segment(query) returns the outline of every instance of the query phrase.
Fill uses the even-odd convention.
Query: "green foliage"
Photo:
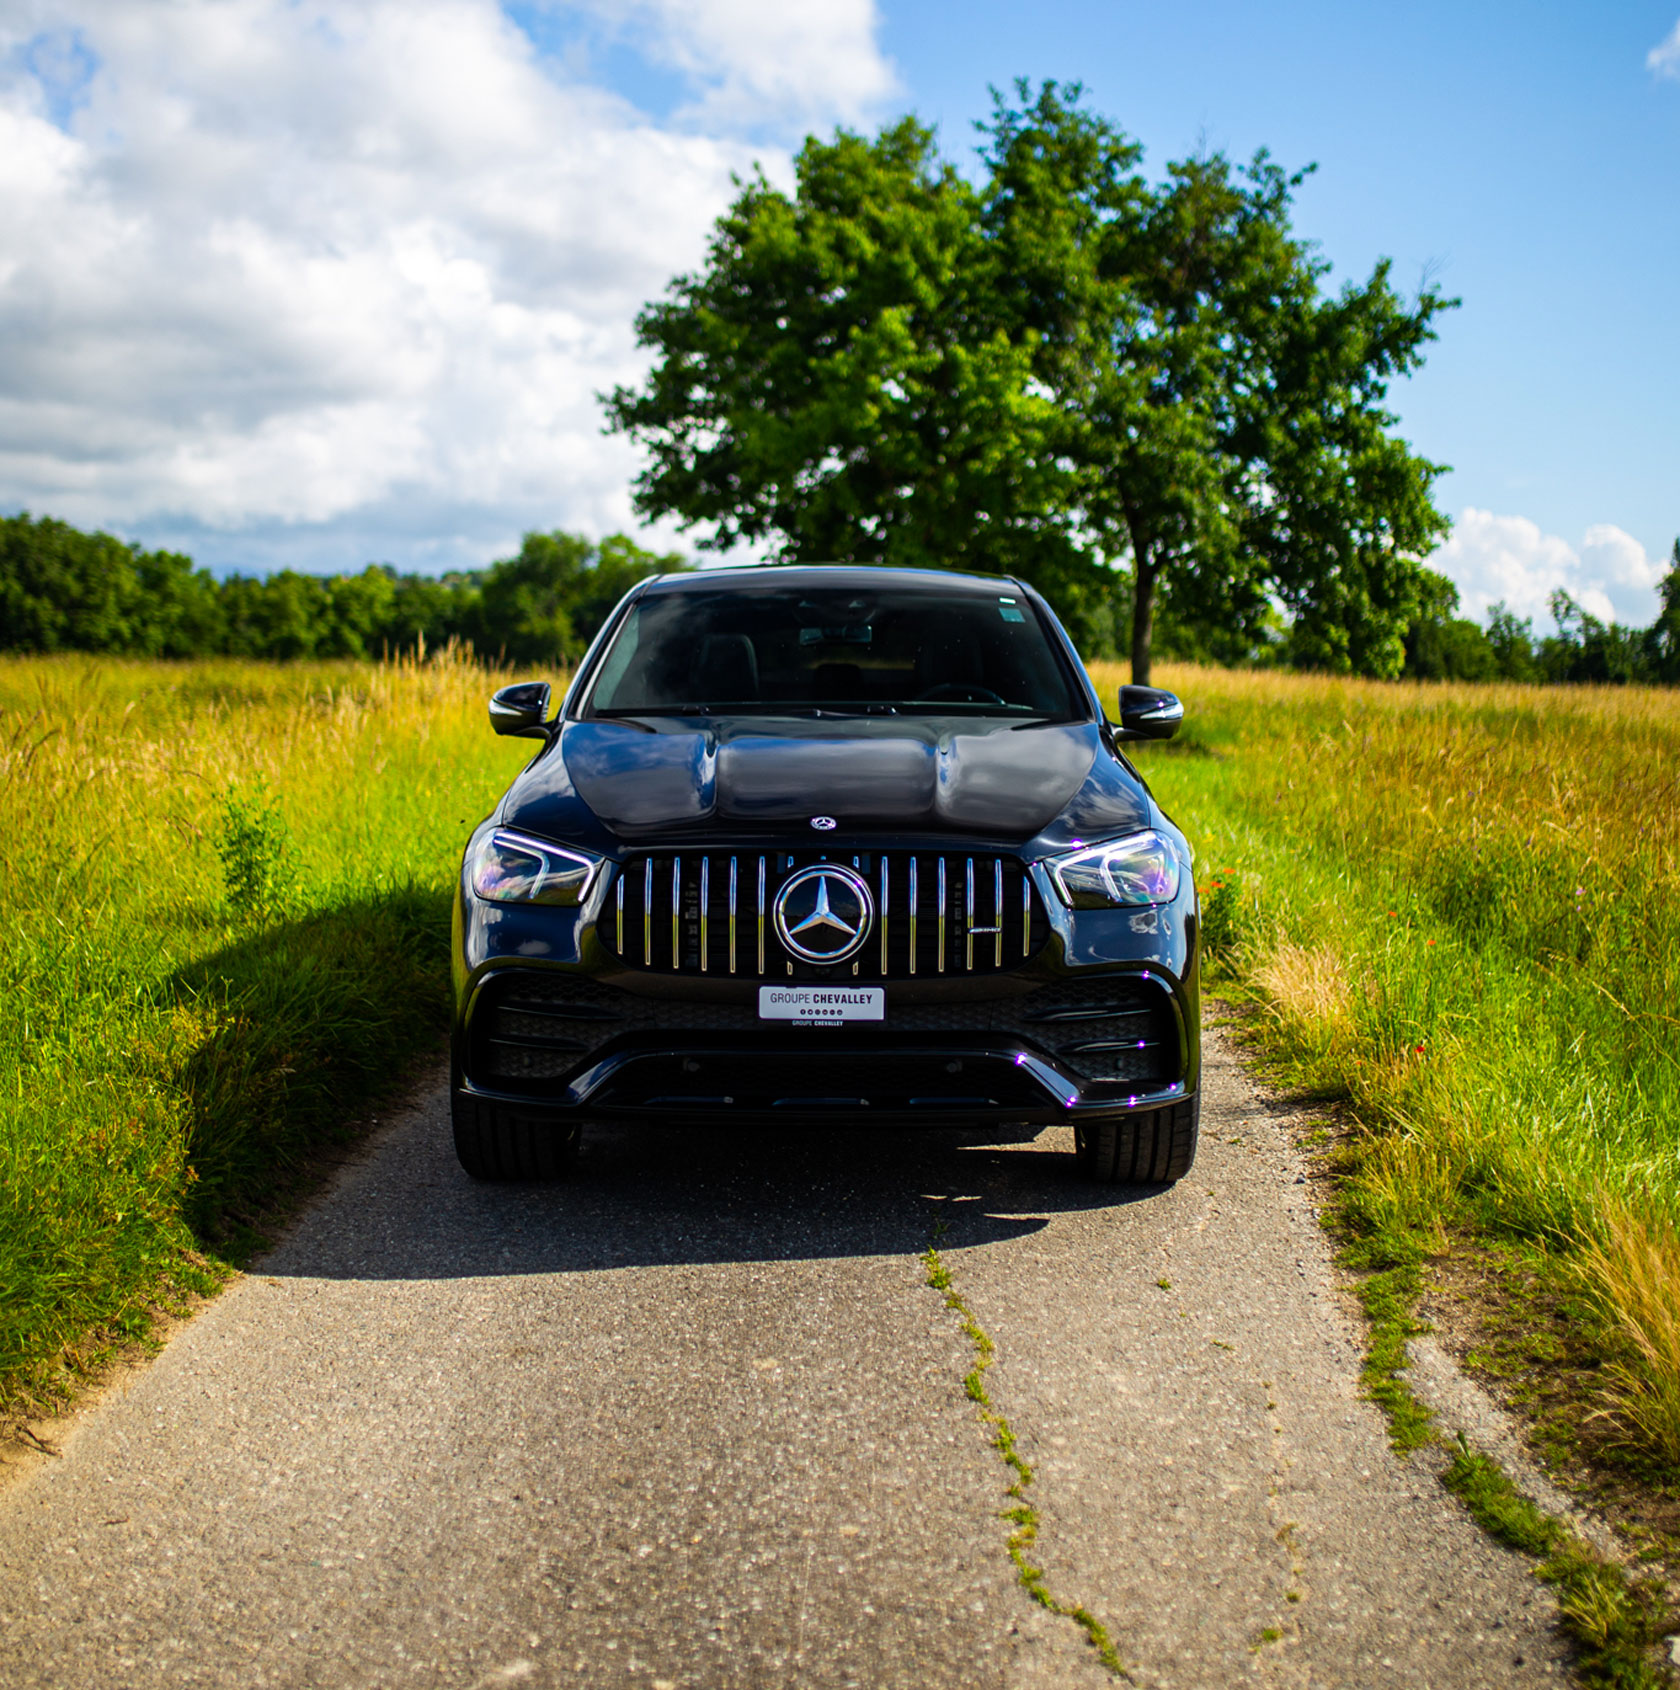
[[[462,642],[507,661],[568,663],[579,657],[625,590],[647,575],[685,568],[681,557],[651,553],[620,534],[598,543],[562,532],[526,534],[519,555],[478,571],[436,578],[399,574],[388,565],[370,565],[359,574],[323,577],[283,569],[265,578],[234,576],[220,582],[179,554],[149,553],[104,534],[85,535],[65,523],[23,515],[0,519],[0,652],[79,651],[115,655],[182,657],[219,655],[287,660],[360,658]]]
[[[1536,640],[1531,619],[1519,619],[1502,603],[1491,607],[1485,632],[1469,621],[1453,617],[1459,598],[1450,581],[1424,570],[1425,589],[1415,618],[1405,635],[1405,675],[1413,679],[1544,681],[1555,683],[1680,684],[1680,540],[1675,541],[1668,572],[1658,589],[1661,606],[1657,620],[1645,630],[1599,621],[1560,588],[1549,601],[1558,632]]]
[[[244,793],[233,787],[223,796],[216,852],[222,866],[228,905],[238,920],[263,923],[283,913],[292,900],[297,880],[297,852],[284,818],[265,781],[259,777]]]
[[[1471,622],[1453,616],[1458,606],[1458,589],[1449,579],[1427,568],[1420,573],[1421,587],[1416,615],[1404,637],[1404,673],[1408,678],[1468,680],[1476,681],[1494,679],[1501,671],[1489,636]]]
[[[638,336],[661,354],[642,391],[619,387],[607,401],[613,425],[637,435],[651,460],[638,485],[638,506],[713,525],[707,546],[770,540],[782,559],[1019,572],[1049,589],[1070,613],[1107,592],[1106,576],[1077,546],[1064,515],[1071,470],[1058,462],[1056,406],[1034,388],[1032,346],[993,319],[990,302],[998,259],[981,229],[981,196],[937,151],[933,131],[907,118],[870,140],[842,131],[831,141],[809,138],[796,159],[797,192],[790,198],[756,175],[714,230],[706,267],[638,317]]]
[[[640,548],[623,535],[611,536],[597,548],[579,536],[559,533],[526,535],[518,556],[495,565],[484,579],[474,627],[479,649],[513,663],[570,662],[579,659],[616,603],[635,583],[653,574],[681,569],[684,563],[677,555],[655,555]]]
[[[1585,1684],[1605,1690],[1660,1690],[1672,1680],[1650,1657],[1676,1616],[1666,1611],[1660,1591],[1629,1579],[1623,1569],[1607,1561],[1559,1520],[1546,1515],[1518,1491],[1497,1463],[1473,1450],[1462,1434],[1442,1481],[1491,1535],[1520,1552],[1542,1560],[1538,1575],[1557,1589],[1562,1626],[1581,1652],[1580,1677]]]
[[[1678,560],[1662,585],[1664,610],[1651,630],[1629,629],[1615,622],[1605,623],[1589,614],[1561,589],[1551,595],[1550,606],[1559,633],[1542,641],[1536,656],[1537,666],[1548,681],[1565,682],[1629,683],[1680,679],[1680,674],[1664,658],[1680,625],[1680,564]]]
[[[976,188],[938,156],[932,131],[906,118],[871,140],[843,131],[801,149],[791,197],[756,176],[716,227],[705,266],[640,314],[637,334],[656,359],[646,383],[608,396],[609,419],[648,450],[637,508],[712,526],[706,545],[769,540],[784,557],[1011,571],[1041,587],[1094,650],[1129,617],[1134,678],[1147,681],[1157,603],[1180,651],[1206,640],[1247,648],[1265,645],[1282,604],[1296,661],[1329,669],[1394,674],[1418,599],[1418,561],[1446,529],[1428,494],[1438,468],[1410,454],[1383,405],[1387,382],[1416,368],[1444,301],[1432,288],[1404,305],[1381,264],[1365,283],[1323,296],[1325,265],[1289,227],[1298,182],[1261,155],[1242,170],[1217,153],[1171,164],[1158,185],[1140,175],[1138,145],[1050,82],[1031,100],[1023,82],[1016,105],[997,99]]]
[[[217,648],[221,627],[215,583],[207,571],[195,571],[189,559],[174,553],[149,553],[101,532],[87,534],[52,518],[33,519],[25,513],[0,520],[0,650],[51,652],[67,650],[121,652],[147,656],[177,657]]]
[[[1201,893],[1202,941],[1216,959],[1227,962],[1241,943],[1252,936],[1250,909],[1245,905],[1242,876],[1229,871],[1219,871],[1212,876]]]
[[[1462,1499],[1483,1528],[1508,1545],[1536,1558],[1548,1555],[1566,1535],[1561,1522],[1545,1515],[1516,1489],[1499,1465],[1471,1448],[1460,1433],[1457,1447],[1441,1482]]]
[[[1486,637],[1494,658],[1497,675],[1503,679],[1521,682],[1530,682],[1541,678],[1535,660],[1531,618],[1519,620],[1501,601],[1490,609]]]

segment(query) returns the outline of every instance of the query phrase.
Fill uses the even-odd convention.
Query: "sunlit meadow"
[[[1191,716],[1180,740],[1138,753],[1159,797],[1198,842],[1198,877],[1231,991],[1263,1005],[1262,1040],[1284,1078],[1349,1105],[1359,1133],[1347,1201],[1354,1225],[1427,1238],[1458,1230],[1543,1246],[1592,1294],[1625,1346],[1614,1407],[1631,1441],[1680,1466],[1680,693],[1640,689],[1410,685],[1168,667],[1157,678],[1183,695]],[[1105,693],[1120,681],[1118,670],[1097,670]]]
[[[312,1153],[434,1046],[446,1012],[448,887],[466,825],[485,813],[523,756],[486,727],[487,673],[449,655],[422,665],[155,664],[74,658],[0,660],[0,976],[9,1010],[0,1032],[0,1409],[50,1402],[111,1339],[144,1333],[157,1298],[214,1282],[217,1254],[240,1254]],[[260,895],[229,900],[229,819],[243,813],[257,825],[232,841]]]
[[[483,700],[500,677],[450,655],[390,665],[147,664],[75,659],[0,660],[0,961],[10,1012],[0,1026],[0,1399],[14,1411],[52,1399],[113,1338],[144,1332],[160,1296],[210,1284],[267,1223],[312,1157],[435,1048],[446,1016],[448,888],[461,840],[531,749],[489,734]],[[1680,1464],[1680,695],[1644,691],[1393,685],[1167,666],[1156,677],[1183,695],[1190,717],[1180,739],[1136,753],[1159,798],[1191,833],[1223,991],[1261,1005],[1261,1043],[1285,1079],[1346,1103],[1357,1135],[1345,1196],[1353,1225],[1425,1239],[1465,1232],[1542,1244],[1579,1273],[1621,1341],[1613,1407],[1631,1441]],[[1106,698],[1123,674],[1101,664],[1093,671]]]

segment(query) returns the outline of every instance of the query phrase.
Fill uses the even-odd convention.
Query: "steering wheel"
[[[999,693],[976,683],[954,681],[936,685],[919,696],[916,702],[934,702],[942,700],[971,703],[990,703],[1006,707],[1006,701]]]

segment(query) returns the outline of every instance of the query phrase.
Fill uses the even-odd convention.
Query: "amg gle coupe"
[[[1184,713],[1171,693],[1122,686],[1112,724],[1057,617],[1031,588],[1009,579],[871,568],[770,567],[657,577],[632,589],[602,628],[552,719],[547,683],[504,687],[489,704],[495,731],[540,741],[536,754],[467,844],[455,900],[452,1101],[455,1144],[464,1170],[478,1179],[553,1179],[569,1169],[589,1122],[627,1119],[772,1124],[792,1132],[857,1120],[899,1128],[938,1125],[1019,1138],[1056,1124],[1072,1126],[1079,1166],[1095,1181],[1173,1182],[1192,1166],[1199,1119],[1198,911],[1189,847],[1125,754],[1126,741],[1172,735]]]

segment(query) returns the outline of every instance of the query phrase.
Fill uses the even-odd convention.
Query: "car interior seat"
[[[744,634],[710,634],[701,638],[692,672],[692,685],[697,703],[757,702],[761,696],[756,652],[750,637]]]
[[[939,687],[985,686],[985,666],[979,640],[972,630],[959,625],[943,627],[927,636],[918,648],[915,669],[915,696],[924,697]]]
[[[815,701],[854,703],[867,701],[863,672],[859,665],[845,662],[831,662],[818,665],[813,672],[810,697]]]

